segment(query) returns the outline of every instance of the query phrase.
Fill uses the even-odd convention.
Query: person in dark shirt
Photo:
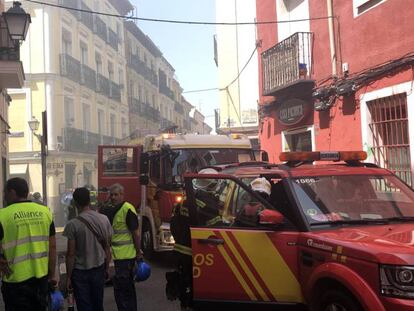
[[[115,300],[119,311],[133,311],[137,310],[137,304],[134,279],[133,278],[133,270],[137,259],[142,259],[142,252],[140,248],[140,237],[138,227],[138,219],[136,210],[134,206],[124,200],[124,187],[119,184],[115,184],[110,187],[110,201],[101,208],[100,212],[108,217],[113,228],[114,232],[112,239],[112,251],[115,269],[115,274],[113,279]]]

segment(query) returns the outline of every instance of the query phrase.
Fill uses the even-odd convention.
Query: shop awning
[[[19,177],[23,176],[25,177],[27,176],[28,164],[14,164],[10,165],[10,177]]]

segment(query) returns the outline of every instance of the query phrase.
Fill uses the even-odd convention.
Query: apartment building
[[[216,25],[215,48],[215,59],[218,71],[219,85],[220,90],[219,97],[219,117],[217,121],[218,125],[217,131],[221,133],[229,133],[233,132],[244,133],[257,139],[258,131],[258,121],[257,108],[259,96],[258,73],[258,61],[256,45],[258,42],[256,39],[256,29],[255,25],[236,25],[231,26],[227,25]],[[238,22],[249,22],[254,23],[256,16],[256,5],[255,0],[236,0],[224,1],[216,0],[216,20],[219,22],[237,23]]]
[[[0,59],[0,185],[1,189],[4,189],[5,183],[9,176],[9,167],[8,163],[9,159],[9,155],[8,138],[10,134],[11,128],[9,124],[9,106],[12,100],[7,91],[8,88],[20,88],[23,86],[25,74],[23,69],[23,65],[19,55],[19,50],[10,39],[9,33],[3,16],[0,16],[0,48],[1,52]],[[0,12],[4,12],[5,8],[5,4],[3,0],[0,3]],[[0,202],[4,202],[3,191],[0,194]]]
[[[124,47],[124,24],[122,19],[62,8],[26,2],[24,7],[32,16],[32,24],[26,41],[22,46],[20,51],[26,74],[25,86],[21,89],[13,89],[9,91],[13,103],[10,107],[10,121],[13,125],[9,141],[11,169],[17,165],[27,165],[24,174],[30,184],[30,190],[43,193],[41,162],[39,154],[41,146],[29,128],[28,121],[34,118],[40,121],[40,132],[47,124],[47,131],[43,131],[47,145],[46,176],[47,203],[54,213],[57,225],[62,225],[65,218],[63,206],[60,201],[62,194],[76,187],[97,184],[97,144],[112,144],[129,135],[128,98],[125,85],[126,77],[126,61]],[[134,8],[127,0],[60,0],[59,5],[78,9],[124,15]],[[43,110],[46,117],[42,119]]]
[[[368,154],[368,160],[393,171],[409,184],[413,185],[412,174],[414,170],[414,146],[411,142],[414,136],[414,127],[410,126],[414,121],[413,69],[414,61],[413,47],[414,37],[414,7],[403,0],[357,0],[343,1],[277,0],[256,0],[257,22],[276,20],[284,23],[258,25],[258,39],[262,41],[259,60],[260,102],[260,138],[262,147],[268,152],[272,161],[278,162],[278,155],[284,151],[341,150],[365,150]]]

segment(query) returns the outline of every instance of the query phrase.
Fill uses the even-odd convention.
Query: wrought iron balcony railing
[[[80,80],[80,62],[74,58],[67,54],[60,54],[60,71],[61,75],[66,77],[70,79],[75,82],[79,82]]]
[[[274,95],[280,90],[302,81],[308,82],[311,80],[312,48],[312,33],[302,32],[298,32],[275,45],[271,48],[263,52],[261,56],[262,60],[263,90],[263,95]]]
[[[63,149],[64,151],[75,152],[90,154],[96,154],[97,150],[97,146],[100,144],[116,144],[118,141],[118,139],[114,137],[102,135],[83,130],[70,127],[66,127],[62,129],[62,135]]]
[[[182,105],[180,103],[176,102],[175,101],[174,107],[175,111],[181,114],[185,113],[184,112],[184,109]]]
[[[118,51],[118,38],[116,33],[109,28],[108,29],[108,39],[107,41],[110,46],[115,50]]]
[[[80,78],[81,83],[90,89],[94,91],[96,90],[96,75],[95,71],[86,65],[82,63],[80,68],[81,70],[81,80]]]
[[[100,38],[106,42],[107,40],[107,28],[105,23],[102,19],[95,15],[94,14],[94,18],[93,29],[94,33],[100,37]]]
[[[81,17],[80,11],[76,11],[79,9],[79,4],[78,0],[59,0],[59,5],[70,8],[72,8],[75,10],[70,9],[66,10],[73,15],[78,19],[82,18]]]
[[[109,87],[110,85],[109,92],[109,97],[110,97],[115,100],[120,102],[121,100],[121,90],[119,85],[111,81],[109,81]]]
[[[174,100],[174,94],[172,90],[167,87],[169,86],[163,85],[160,84],[159,87],[159,91],[163,94],[170,98],[170,99]]]
[[[90,13],[81,11],[80,14],[80,21],[87,27],[92,30],[93,28],[93,15]],[[91,10],[82,0],[81,5],[81,9],[87,11],[91,11]]]
[[[97,73],[96,77],[97,81],[96,86],[96,91],[107,96],[109,96],[109,88],[110,82],[107,78],[102,75],[98,73]]]

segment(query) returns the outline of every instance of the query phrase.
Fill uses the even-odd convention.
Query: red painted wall
[[[349,73],[352,74],[379,64],[399,58],[410,52],[414,52],[414,6],[405,0],[389,0],[355,18],[353,14],[353,1],[333,0],[335,21],[334,20],[337,63],[337,75],[342,78],[342,63],[346,61],[349,65]],[[314,111],[315,150],[353,150],[362,149],[361,125],[359,99],[361,94],[385,87],[412,80],[411,69],[407,69],[394,76],[380,79],[372,85],[361,89],[351,98],[340,97],[329,111],[321,112]],[[328,24],[327,19],[310,21],[311,31],[314,35],[312,76],[318,86],[322,80],[331,76],[332,70],[330,59]],[[259,135],[261,140],[261,147],[269,153],[271,161],[278,162],[278,154],[282,151],[280,130],[278,130],[276,112],[272,111],[268,117],[263,119]],[[261,52],[277,44],[277,26],[258,25],[258,39],[262,41]],[[258,21],[269,20],[276,20],[276,0],[256,0]],[[328,16],[326,1],[315,1],[309,0],[309,12],[311,17]],[[260,103],[267,103],[273,99],[260,95]],[[262,80],[261,65],[259,56],[260,94],[262,89]],[[273,131],[269,137],[268,127],[269,123]]]

